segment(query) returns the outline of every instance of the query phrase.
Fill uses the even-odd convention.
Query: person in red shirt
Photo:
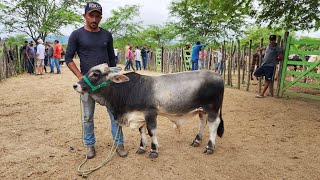
[[[130,70],[130,65],[132,68],[134,72],[135,70],[133,66],[134,55],[132,51],[132,47],[130,44],[127,55],[126,56],[128,57],[126,57],[128,61],[126,66],[125,69],[126,70]]]
[[[61,53],[62,51],[63,50],[61,45],[60,45],[58,40],[56,40],[54,41],[53,56],[53,60],[55,65],[57,69],[57,74],[60,74],[61,73],[60,66]]]

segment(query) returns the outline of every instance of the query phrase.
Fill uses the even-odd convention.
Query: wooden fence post
[[[222,68],[223,72],[223,76],[224,82],[226,78],[225,74],[226,75],[225,71],[226,73],[226,65],[227,61],[226,52],[226,43],[224,40],[223,45],[223,60],[222,58],[223,62],[223,68],[222,66],[223,70]]]
[[[227,83],[230,87],[232,83],[231,82],[232,79],[231,76],[232,73],[231,72],[232,61],[233,51],[233,43],[235,42],[231,41],[230,50],[230,55],[228,65],[228,79]]]
[[[241,60],[243,74],[242,75],[242,84],[245,84],[245,78],[246,64],[247,63],[246,58],[246,53],[247,55],[246,50],[246,45],[245,43],[242,55],[242,62]]]
[[[251,52],[252,44],[252,40],[250,40],[249,43],[249,47],[248,54],[249,58],[248,69],[247,84],[246,91],[249,91],[250,79],[250,72],[249,72],[251,68]]]
[[[261,93],[262,83],[262,79],[263,78],[259,77],[259,95]],[[262,61],[262,51],[260,51],[259,54],[259,64],[258,62],[260,68]],[[260,44],[260,48],[263,47],[263,39],[262,37]]]
[[[238,49],[237,64],[238,77],[238,81],[237,88],[240,89],[240,58],[241,54],[240,45],[240,40],[238,39],[237,41],[238,45]]]

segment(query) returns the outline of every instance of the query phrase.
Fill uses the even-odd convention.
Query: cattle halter
[[[112,82],[109,80],[105,81],[100,84],[96,86],[92,85],[92,84],[87,77],[88,76],[84,76],[83,78],[84,80],[90,88],[89,94],[90,93],[99,89],[105,86],[110,83]]]

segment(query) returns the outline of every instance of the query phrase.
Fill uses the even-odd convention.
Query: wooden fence
[[[257,50],[252,48],[252,41],[247,42],[242,45],[239,40],[235,41],[231,41],[228,43],[224,42],[221,46],[222,52],[222,61],[225,63],[220,63],[220,67],[218,68],[217,73],[221,73],[226,85],[230,87],[248,91],[252,88],[260,93],[262,91],[263,81],[261,78],[257,79],[254,77],[251,79],[252,72],[261,65],[263,55],[262,51],[257,52]],[[186,71],[190,70],[190,55],[186,55],[186,51],[182,48],[168,49],[170,48],[161,48],[157,49],[152,49],[148,54],[147,70],[156,71],[164,73],[172,73]],[[280,84],[282,67],[283,61],[280,61],[278,65],[275,68],[274,80],[269,87],[269,94],[272,96],[280,96]],[[217,62],[217,57],[215,56],[216,50],[211,48],[206,48],[207,56],[205,59],[205,69],[216,71],[215,70]],[[288,33],[285,33],[284,38],[280,36],[277,37],[277,43],[282,49],[284,53],[288,37]],[[119,53],[119,63],[125,64],[125,55],[124,50]],[[259,59],[257,63],[253,65],[253,55],[258,52]],[[270,42],[264,42],[264,39],[261,39],[260,46],[261,48]],[[224,72],[220,72],[223,68]]]
[[[17,46],[11,47],[7,47],[5,43],[0,43],[0,81],[2,81],[6,79],[21,73],[25,72],[25,65],[23,61],[20,61],[20,54],[19,49]]]

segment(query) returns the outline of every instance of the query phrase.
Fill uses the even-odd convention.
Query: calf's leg
[[[202,139],[204,130],[207,122],[208,116],[208,114],[203,113],[199,113],[200,122],[199,125],[199,130],[195,138],[191,144],[191,146],[196,147],[198,147],[199,146]]]
[[[204,153],[209,154],[213,154],[213,153],[215,146],[215,141],[217,133],[217,130],[221,120],[219,116],[218,116],[216,112],[209,112],[208,116],[209,134],[209,140],[205,151],[204,152]]]
[[[151,111],[146,114],[146,122],[147,128],[149,135],[150,136],[152,141],[151,144],[151,150],[149,156],[149,158],[153,159],[158,157],[158,143],[156,134],[157,120],[157,115],[156,111]]]
[[[141,136],[140,146],[138,150],[135,152],[138,154],[142,154],[146,152],[146,146],[147,142],[146,133],[146,126],[144,123],[144,125],[139,128],[139,129]]]

